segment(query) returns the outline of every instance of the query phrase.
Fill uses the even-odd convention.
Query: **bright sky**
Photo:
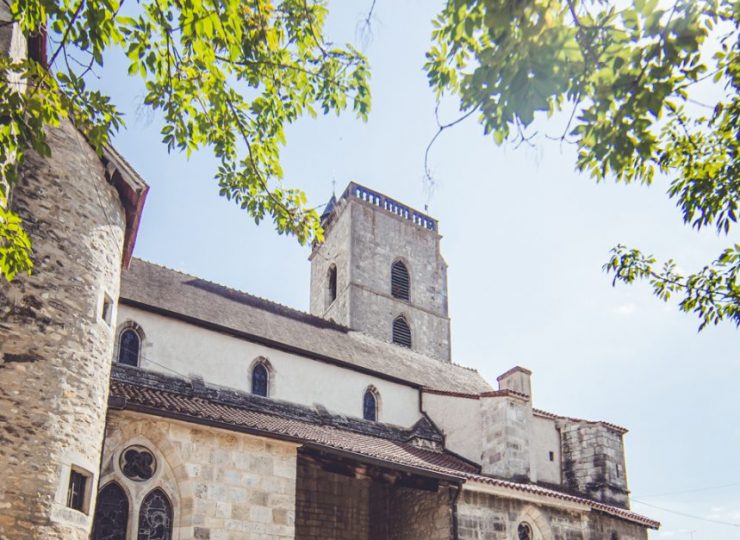
[[[367,124],[350,116],[307,119],[290,128],[283,159],[287,180],[307,191],[312,206],[327,202],[335,178],[339,194],[352,179],[420,209],[429,203],[429,213],[440,220],[443,253],[449,265],[449,289],[454,361],[478,369],[489,381],[516,364],[532,369],[535,406],[560,414],[605,420],[627,427],[626,446],[633,509],[661,521],[664,527],[651,538],[740,540],[740,402],[737,386],[740,376],[740,332],[729,324],[697,333],[697,319],[657,300],[645,286],[613,286],[601,269],[611,247],[619,243],[640,248],[661,258],[675,257],[683,268],[692,269],[717,256],[730,241],[709,231],[699,234],[682,225],[678,209],[665,197],[666,183],[646,187],[599,184],[574,172],[574,149],[540,138],[534,148],[496,147],[472,118],[441,136],[430,158],[438,184],[430,198],[423,181],[423,151],[435,131],[434,100],[421,68],[431,34],[431,21],[442,2],[378,0],[371,39],[365,48],[372,67],[373,112]],[[213,176],[216,164],[206,153],[187,160],[184,155],[165,153],[156,119],[140,111],[141,85],[125,76],[125,66],[111,56],[101,83],[128,116],[128,129],[116,138],[117,147],[151,185],[135,255],[307,311],[309,298],[309,250],[291,238],[279,237],[267,222],[258,227],[219,195]],[[357,28],[371,2],[332,2],[327,36],[335,42],[358,41]],[[447,107],[442,121],[455,119],[455,108]],[[555,133],[557,128],[541,124],[540,132]],[[734,524],[721,524],[684,517],[679,514]]]

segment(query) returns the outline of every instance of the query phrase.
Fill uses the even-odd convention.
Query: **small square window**
[[[112,326],[113,304],[112,300],[109,295],[104,293],[101,314],[102,319],[108,326]]]
[[[549,461],[552,462],[554,461],[554,453],[553,451],[549,451],[548,453]]]
[[[67,497],[67,507],[71,508],[80,512],[87,513],[87,509],[86,498],[90,476],[79,470],[72,467],[70,473]]]

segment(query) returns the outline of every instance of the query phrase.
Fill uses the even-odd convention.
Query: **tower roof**
[[[336,206],[336,198],[334,194],[333,194],[326,205],[324,210],[321,215],[320,220],[323,224],[327,218],[329,218],[334,211]]]

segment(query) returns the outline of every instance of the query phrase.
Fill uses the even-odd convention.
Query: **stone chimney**
[[[531,404],[532,399],[531,382],[531,371],[525,368],[519,366],[515,366],[498,377],[499,391],[507,390],[528,396],[528,400]]]

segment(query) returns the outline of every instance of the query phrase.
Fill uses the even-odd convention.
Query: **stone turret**
[[[561,434],[563,462],[563,475],[564,485],[572,491],[583,494],[593,499],[612,505],[629,508],[629,493],[627,485],[623,438],[625,432],[623,428],[602,422],[589,422],[572,419],[561,419],[558,426]]]
[[[447,266],[440,252],[440,237],[436,220],[386,196],[351,182],[340,198],[331,200],[321,218],[326,232],[324,243],[315,246],[311,256],[311,313],[337,322],[382,340],[399,344],[440,361],[450,361],[450,323],[447,307]]]
[[[33,275],[18,275],[12,283],[0,281],[0,479],[0,538],[14,539],[43,538],[86,539],[90,535],[104,430],[114,337],[115,309],[122,265],[130,256],[147,187],[111,148],[101,159],[71,123],[65,120],[60,127],[48,130],[48,141],[52,154],[50,159],[27,153],[19,180],[12,193],[12,209],[21,216],[33,243]]]

